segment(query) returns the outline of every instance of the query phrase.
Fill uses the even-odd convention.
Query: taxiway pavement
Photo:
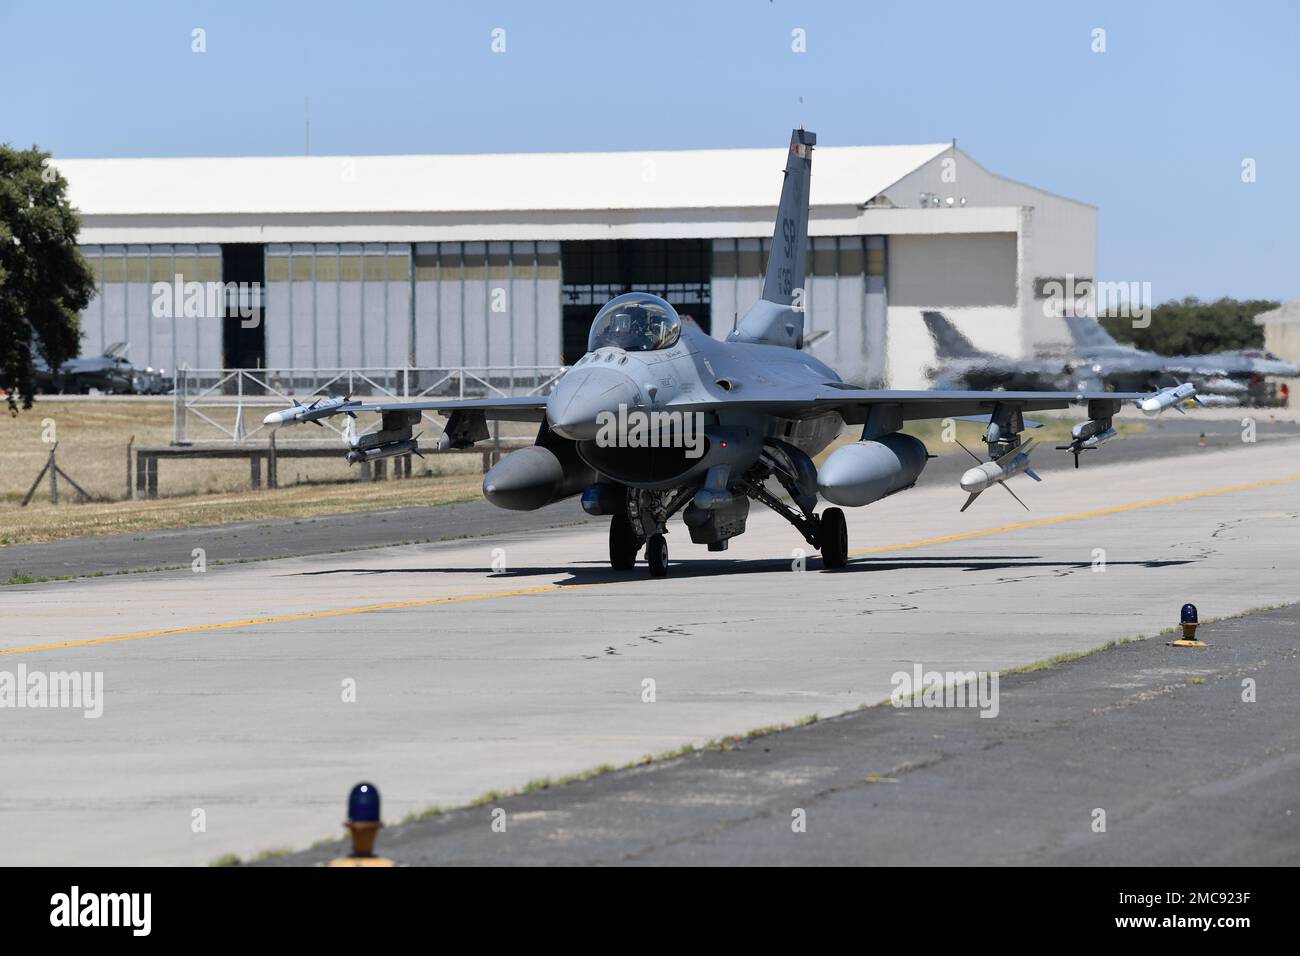
[[[435,804],[453,808],[484,794],[817,714],[825,718],[888,698],[893,673],[919,661],[929,670],[1003,670],[1170,626],[1187,599],[1211,618],[1296,600],[1300,593],[1295,543],[1300,513],[1300,445],[1282,442],[1171,459],[1058,470],[1042,483],[1019,486],[1032,514],[995,488],[963,515],[957,488],[930,484],[848,514],[854,560],[845,571],[822,573],[815,555],[800,561],[798,536],[777,517],[755,511],[749,532],[719,556],[691,546],[678,523],[669,538],[674,564],[666,581],[607,569],[604,527],[567,528],[186,571],[85,579],[3,589],[0,670],[103,672],[103,715],[89,720],[76,709],[0,709],[0,863],[203,863],[229,851],[248,857],[271,847],[300,847],[337,833],[347,790],[363,778],[379,785],[390,821]],[[1189,744],[1179,759],[1199,759]]]

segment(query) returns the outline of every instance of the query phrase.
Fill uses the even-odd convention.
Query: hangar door
[[[889,241],[888,266],[888,299],[890,307],[947,308],[999,306],[1015,307],[1017,297],[1017,238],[1011,232],[938,236],[890,236]]]

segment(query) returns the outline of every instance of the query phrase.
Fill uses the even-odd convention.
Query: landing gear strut
[[[847,527],[843,512],[840,508],[826,508],[820,516],[810,512],[796,511],[767,491],[760,480],[752,481],[747,477],[736,482],[736,487],[745,494],[769,508],[793,525],[811,546],[821,551],[824,569],[837,569],[845,567],[848,561],[848,542]]]

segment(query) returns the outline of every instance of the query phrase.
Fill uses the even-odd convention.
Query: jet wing
[[[765,390],[749,398],[731,394],[717,401],[670,405],[673,410],[694,411],[745,409],[791,418],[809,418],[830,411],[838,412],[848,424],[863,424],[873,407],[881,407],[902,421],[990,414],[996,404],[1015,406],[1021,412],[1068,408],[1072,404],[1091,402],[1111,402],[1116,409],[1120,403],[1150,398],[1154,393],[1090,391],[1073,392],[1045,391],[875,390],[846,387],[835,384],[800,394],[803,390],[787,389],[788,395],[781,395],[779,391]]]
[[[373,411],[377,412],[396,411],[430,411],[448,416],[456,411],[479,412],[488,420],[527,422],[540,422],[544,420],[547,401],[545,396],[522,396],[516,397],[452,400],[438,400],[370,402],[350,408],[353,412]]]
[[[838,394],[817,397],[814,402],[815,407],[835,408],[850,423],[863,423],[871,406],[895,406],[903,421],[989,414],[997,404],[1015,406],[1020,412],[1068,408],[1071,404],[1090,402],[1112,402],[1117,410],[1119,403],[1147,399],[1151,393],[1130,393],[1099,391],[1075,392],[1045,391],[969,391],[947,390],[921,391],[864,390],[835,390]]]
[[[308,406],[297,404],[293,407],[267,415],[263,422],[269,425],[292,424],[320,419],[338,414],[355,414],[361,412],[397,413],[430,411],[449,417],[456,413],[482,420],[529,422],[540,422],[545,419],[546,399],[543,395],[477,399],[461,399],[399,400],[368,402],[339,399],[324,400]]]

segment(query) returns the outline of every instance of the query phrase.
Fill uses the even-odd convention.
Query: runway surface
[[[295,847],[337,834],[347,789],[364,778],[381,787],[389,821],[434,804],[457,807],[481,795],[810,715],[830,716],[888,698],[892,674],[917,662],[936,670],[1005,670],[1170,626],[1184,600],[1195,600],[1207,618],[1300,598],[1295,542],[1300,505],[1300,444],[1278,441],[1238,451],[1054,472],[1046,481],[1017,488],[1035,510],[1029,516],[996,488],[962,516],[956,487],[922,487],[848,514],[854,562],[843,572],[822,573],[814,556],[798,572],[800,539],[774,515],[755,513],[750,532],[720,556],[692,547],[678,524],[669,539],[675,561],[669,580],[607,570],[603,527],[571,528],[188,571],[98,578],[4,589],[0,671],[101,671],[104,683],[103,716],[93,720],[72,709],[0,710],[0,863],[205,862],[224,853]],[[645,680],[654,680],[655,701],[644,702]],[[1178,759],[1202,759],[1188,743]]]

